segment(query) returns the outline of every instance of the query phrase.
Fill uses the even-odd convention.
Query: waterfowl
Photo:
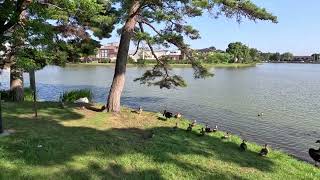
[[[165,110],[164,109],[163,116],[167,118],[165,119],[169,118],[169,119],[173,117],[173,113],[169,112]]]
[[[262,117],[264,113],[262,112],[260,113],[258,113],[259,118],[261,115]]]
[[[201,128],[199,136],[204,136],[205,135],[205,131],[204,128]]]
[[[139,110],[137,110],[130,111],[137,114],[140,114],[144,111],[143,110],[141,106],[137,109]]]
[[[221,139],[229,139],[231,136],[229,132],[227,132],[223,137],[222,135]]]
[[[242,140],[244,141],[240,144],[240,151],[246,151],[247,149],[247,147],[246,140]]]
[[[189,132],[193,131],[192,130],[192,124],[189,124],[189,125],[186,131]]]
[[[218,131],[218,127],[217,124],[213,130],[213,132],[217,132]]]
[[[182,116],[182,114],[178,112],[174,117],[177,118],[181,118]]]
[[[320,147],[318,150],[311,148],[309,150],[309,154],[311,158],[315,161],[315,166],[317,166],[317,162],[320,162]],[[320,140],[319,140],[317,141],[316,142],[316,143],[320,143]]]
[[[211,129],[207,124],[205,127],[205,132],[209,133],[214,131],[212,130],[214,129]]]
[[[261,150],[259,154],[261,156],[267,156],[268,152],[269,154],[268,146],[267,148],[268,144],[265,144],[263,148]]]
[[[196,124],[196,120],[194,120],[191,125],[193,128]]]

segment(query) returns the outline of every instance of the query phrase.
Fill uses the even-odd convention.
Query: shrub
[[[92,99],[92,95],[93,97],[91,90],[87,89],[82,89],[80,90],[73,90],[66,92],[65,92],[60,96],[60,100],[63,102],[73,102],[81,98],[87,97],[89,100],[90,102]]]
[[[111,59],[105,58],[106,59],[101,59],[97,61],[100,63],[110,63],[111,61]]]
[[[32,88],[24,88],[24,101],[33,101],[33,93],[31,89]]]
[[[128,56],[128,63],[132,64],[136,63],[132,57]]]

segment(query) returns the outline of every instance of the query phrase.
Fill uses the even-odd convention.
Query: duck
[[[265,144],[263,148],[261,150],[259,154],[261,156],[267,156],[267,155],[269,152],[268,148],[268,144]]]
[[[169,118],[169,119],[173,117],[173,113],[169,112],[165,110],[164,109],[163,115],[166,119]]]
[[[229,139],[231,136],[229,132],[227,132],[223,137],[222,135],[221,139]]]
[[[246,151],[247,149],[247,147],[246,140],[242,140],[244,141],[240,144],[240,151]]]
[[[189,124],[189,125],[186,131],[189,132],[193,131],[192,130],[192,124]]]
[[[208,125],[205,125],[205,132],[209,133],[213,132],[213,128],[212,130]]]
[[[318,150],[311,148],[309,150],[309,154],[311,158],[315,161],[315,166],[317,166],[317,163],[320,162],[320,147]],[[320,143],[320,140],[317,140],[316,143]]]
[[[177,118],[177,119],[182,117],[182,114],[178,112],[174,117]]]
[[[258,117],[260,117],[264,115],[264,113],[262,112],[260,113],[258,113]]]
[[[194,120],[191,124],[191,125],[193,128],[196,124],[196,120]]]
[[[205,135],[205,131],[203,127],[202,129],[201,127],[199,136],[204,136]]]
[[[173,128],[173,131],[176,131],[178,128],[178,124],[177,122]]]

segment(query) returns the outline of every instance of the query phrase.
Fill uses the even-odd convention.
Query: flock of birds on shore
[[[319,164],[320,162],[320,147],[318,150],[311,148],[309,150],[309,154],[312,159],[314,160],[315,164],[316,167],[318,162]],[[206,133],[213,133],[218,131],[218,126],[216,126],[213,128],[211,128],[207,125],[204,126],[206,127],[200,129],[199,136],[205,136]],[[162,114],[165,119],[176,118],[178,119],[182,117],[182,114],[180,113],[173,114],[173,113],[166,110],[164,110],[163,114]],[[267,156],[269,152],[268,145],[269,144],[265,144],[262,148],[258,154],[261,156]],[[239,147],[240,151],[246,151],[247,149],[247,141],[245,140],[243,140]],[[186,130],[186,132],[192,132],[193,126],[194,128],[196,124],[196,120],[193,121],[193,122],[189,124]],[[231,133],[229,132],[227,132],[220,138],[226,140],[231,138]],[[142,107],[139,107],[139,109],[135,111],[131,111],[139,114],[141,114],[143,111]],[[173,128],[174,131],[179,129],[178,124],[177,122]],[[258,117],[262,117],[264,114],[261,112],[262,113],[258,113]],[[319,140],[315,142],[320,144],[320,140]],[[154,135],[153,133],[151,137],[155,136]]]

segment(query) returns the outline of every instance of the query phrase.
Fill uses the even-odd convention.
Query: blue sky
[[[206,16],[195,18],[188,21],[199,30],[202,38],[198,40],[188,41],[192,48],[202,48],[212,46],[214,46],[219,49],[226,49],[227,45],[231,42],[239,41],[265,52],[292,52],[296,55],[309,55],[315,52],[320,52],[320,0],[308,0],[304,1],[298,0],[254,0],[254,2],[260,6],[265,8],[278,17],[279,24],[274,24],[270,22],[261,22],[263,21],[252,22],[245,19],[240,25],[233,19],[227,19],[223,17],[216,19]],[[119,36],[115,35],[113,37],[102,41],[103,44],[119,40]]]

